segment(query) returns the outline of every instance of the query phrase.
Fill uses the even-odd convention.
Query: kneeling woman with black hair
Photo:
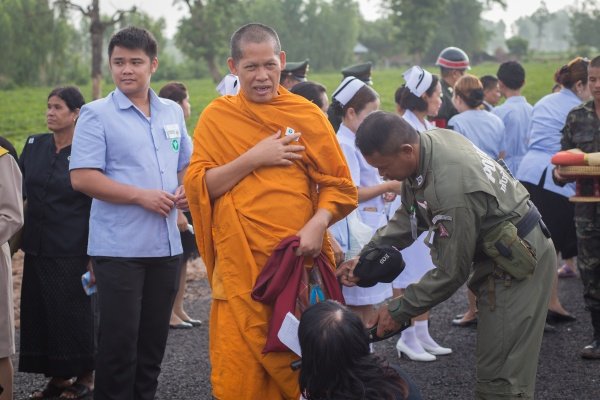
[[[354,399],[369,400],[417,400],[422,398],[418,389],[406,374],[397,367],[390,365],[384,360],[369,351],[369,339],[361,319],[346,307],[334,301],[329,300],[309,307],[302,315],[298,333],[302,356],[302,367],[299,378],[301,394],[308,400],[350,400]]]

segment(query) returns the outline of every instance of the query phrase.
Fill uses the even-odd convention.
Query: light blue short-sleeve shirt
[[[448,122],[448,127],[463,135],[484,152],[493,158],[498,159],[500,152],[504,150],[504,144],[505,128],[501,119],[495,115],[485,110],[468,110],[452,117]]]
[[[533,107],[527,102],[524,96],[514,96],[506,99],[503,104],[493,109],[491,112],[501,118],[505,126],[504,147],[506,154],[504,159],[506,163],[513,175],[517,172],[520,163],[527,150],[529,139],[529,131]]]
[[[537,185],[540,181],[542,174],[546,171],[543,188],[566,197],[574,195],[574,184],[568,184],[562,187],[553,183],[551,157],[561,149],[560,142],[562,135],[561,131],[565,124],[567,115],[570,110],[583,102],[570,90],[563,87],[559,92],[547,95],[538,101],[533,107],[530,128],[528,149],[519,166],[516,176],[518,180]]]
[[[173,101],[160,98],[150,89],[150,118],[146,117],[118,88],[105,98],[94,101],[82,107],[75,131],[69,169],[98,169],[111,179],[117,182],[145,189],[155,189],[173,193],[179,185],[177,174],[188,166],[191,153],[191,141],[187,132],[181,107]],[[90,218],[88,254],[92,256],[135,257],[160,257],[177,255],[183,252],[177,222],[177,209],[172,209],[167,218],[134,204],[119,204],[93,199]]]

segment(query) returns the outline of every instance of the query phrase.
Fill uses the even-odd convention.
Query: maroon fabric
[[[287,347],[278,339],[277,334],[287,313],[290,312],[299,316],[296,311],[298,295],[303,284],[303,276],[307,276],[304,264],[305,257],[294,255],[300,240],[298,236],[291,236],[281,241],[267,261],[258,277],[250,297],[255,300],[266,304],[273,305],[273,313],[269,325],[266,344],[263,353],[289,351]],[[331,267],[325,255],[321,253],[314,261],[314,267],[318,268],[322,278],[323,285],[322,289],[326,297],[343,303],[343,297],[341,288]],[[304,289],[302,293],[308,293]]]

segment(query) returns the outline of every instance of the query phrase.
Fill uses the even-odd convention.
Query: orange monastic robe
[[[286,399],[295,400],[299,398],[298,375],[290,369],[290,363],[297,358],[292,352],[262,354],[272,308],[251,299],[251,291],[260,272],[273,250],[281,240],[298,232],[313,215],[317,208],[327,209],[333,216],[332,223],[342,218],[357,206],[357,192],[332,128],[323,113],[312,103],[289,92],[280,85],[279,95],[267,104],[251,103],[243,94],[215,99],[203,112],[194,131],[194,150],[184,183],[195,227],[198,246],[206,266],[213,294],[210,322],[209,348],[212,368],[211,379],[215,398],[225,400]],[[302,134],[299,143],[306,147],[302,159],[289,166],[263,167],[255,170],[226,193],[211,203],[204,179],[207,170],[231,162],[263,139],[279,131],[283,134],[290,128]],[[324,236],[324,248],[333,266],[333,255],[328,240]]]

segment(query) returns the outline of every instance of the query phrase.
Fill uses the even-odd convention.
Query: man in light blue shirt
[[[501,64],[497,72],[499,90],[507,100],[502,104],[491,111],[496,115],[501,118],[505,126],[505,132],[504,139],[505,161],[513,175],[516,174],[520,162],[527,150],[529,138],[529,129],[533,107],[526,101],[525,97],[521,95],[521,90],[525,82],[525,71],[521,64],[515,61],[509,61]]]
[[[176,221],[178,208],[188,208],[181,180],[190,159],[191,145],[180,106],[169,100],[159,98],[150,88],[150,80],[158,65],[156,41],[148,31],[130,26],[112,36],[108,49],[110,71],[117,88],[106,97],[82,107],[73,142],[70,166],[73,188],[93,197],[87,253],[93,257],[95,277],[98,285],[100,317],[94,399],[153,399],[168,334],[170,315],[179,280],[179,259],[182,248]]]

